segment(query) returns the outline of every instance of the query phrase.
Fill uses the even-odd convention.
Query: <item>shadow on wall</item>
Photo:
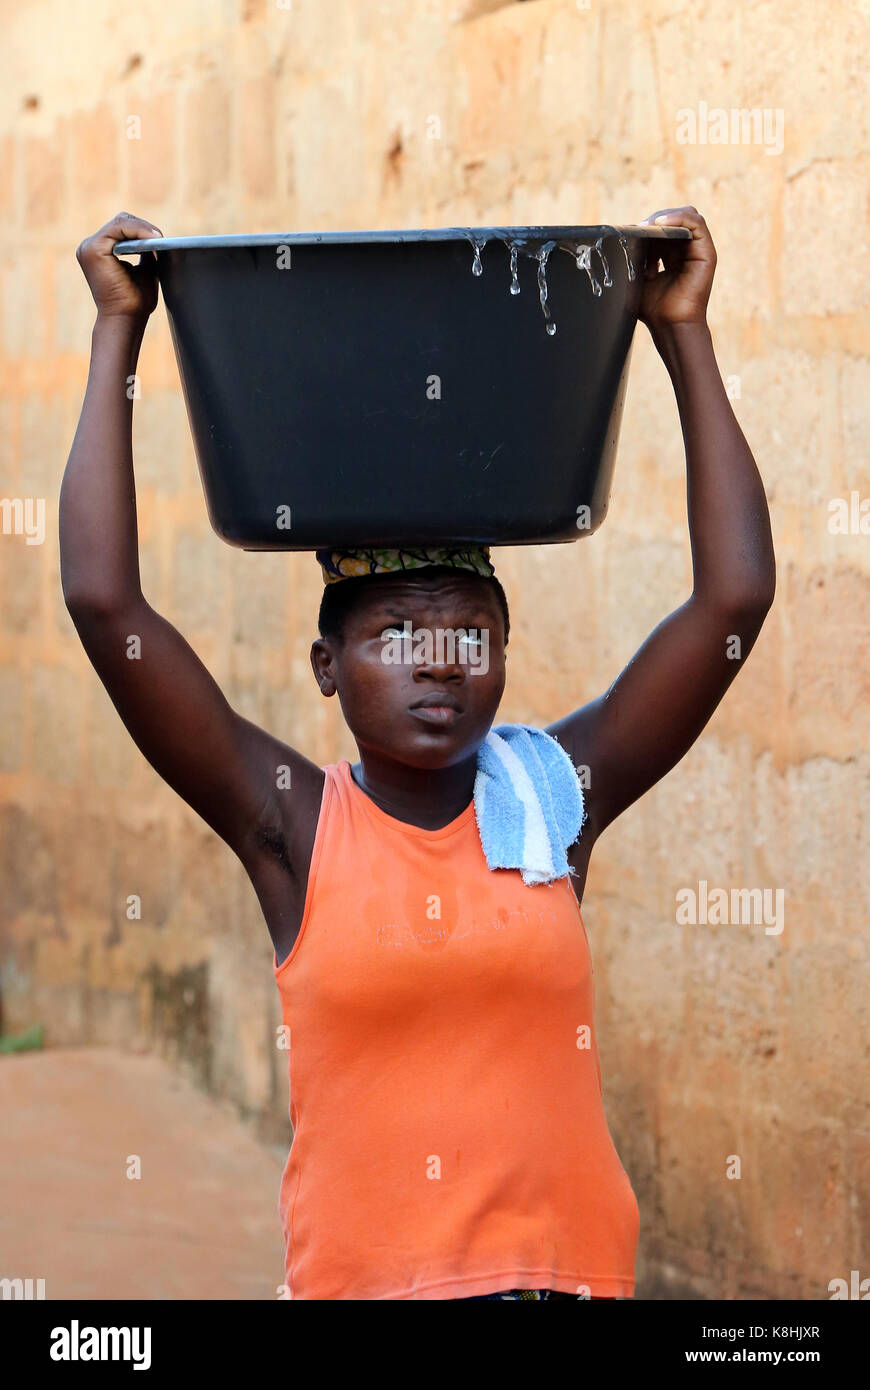
[[[192,966],[184,966],[174,973],[164,971],[154,962],[143,974],[140,981],[146,990],[150,1040],[156,1051],[165,1058],[182,1067],[191,1079],[208,1091],[212,1091],[213,1073],[213,1046],[210,1017],[207,962]]]

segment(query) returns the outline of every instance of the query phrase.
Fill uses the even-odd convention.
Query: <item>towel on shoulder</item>
[[[562,746],[543,730],[520,724],[504,724],[492,729],[479,749],[474,794],[475,815],[488,867],[520,869],[527,885],[546,884],[576,872],[568,865],[566,850],[577,840],[586,816],[583,796],[576,769]]]

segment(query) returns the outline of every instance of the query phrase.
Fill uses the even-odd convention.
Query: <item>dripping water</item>
[[[556,243],[555,241],[548,241],[541,246],[537,252],[538,268],[538,282],[541,306],[544,316],[547,334],[551,336],[556,333],[556,326],[552,319],[548,301],[548,290],[546,278],[546,266],[548,258]]]
[[[604,288],[612,288],[613,282],[608,259],[603,250],[604,241],[612,235],[617,238],[624,254],[629,282],[636,279],[636,270],[629,253],[626,235],[609,225],[594,244],[545,242],[536,250],[527,247],[525,239],[516,240],[499,237],[510,249],[510,292],[513,297],[520,293],[518,273],[518,253],[534,255],[538,263],[537,274],[540,301],[547,334],[552,337],[557,331],[549,305],[549,292],[547,280],[547,263],[551,252],[558,245],[574,257],[577,268],[586,272],[594,297],[601,297]],[[472,273],[478,277],[483,273],[481,251],[491,237],[478,238],[467,234],[473,248]],[[597,256],[603,269],[603,282],[598,279],[592,264],[593,250]]]
[[[598,255],[604,270],[604,279],[603,283],[605,288],[613,287],[608,263],[602,248],[604,239],[604,235],[595,242],[595,250]]]
[[[589,244],[577,243],[574,249],[577,268],[586,270],[594,295],[598,298],[602,293],[602,287],[595,275],[591,265],[591,258],[592,248]]]
[[[486,239],[479,240],[477,239],[472,239],[472,243],[474,251],[474,256],[472,266],[472,273],[476,276],[480,276],[483,272],[480,252],[486,243]]]
[[[632,262],[628,249],[627,242],[627,236],[623,233],[618,233],[618,239],[623,251],[626,263],[629,282],[635,280],[635,268]]]

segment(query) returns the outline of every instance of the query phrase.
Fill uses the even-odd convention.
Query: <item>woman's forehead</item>
[[[490,606],[495,600],[495,596],[488,582],[484,579],[468,574],[458,574],[425,578],[411,576],[391,577],[381,584],[372,585],[360,596],[361,600],[371,604],[390,603],[396,600],[416,600],[422,603],[429,601],[467,600],[471,599],[481,606]]]
[[[501,610],[496,596],[487,580],[468,574],[442,577],[418,578],[403,575],[379,584],[366,585],[360,592],[358,602],[354,604],[348,616],[351,622],[355,618],[363,622],[372,616],[378,616],[388,610],[394,615],[397,604],[415,615],[430,613],[442,615],[455,611],[461,623],[475,616],[482,620],[497,620]]]

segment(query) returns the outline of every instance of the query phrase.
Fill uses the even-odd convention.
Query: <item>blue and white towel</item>
[[[576,841],[586,817],[582,792],[574,764],[559,743],[543,730],[515,723],[492,729],[479,750],[474,791],[475,815],[488,868],[519,868],[526,885],[544,884],[576,872],[568,865],[566,849]]]

